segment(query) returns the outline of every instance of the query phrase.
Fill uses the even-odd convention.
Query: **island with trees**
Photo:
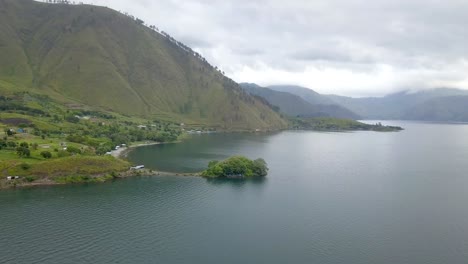
[[[202,172],[201,176],[213,178],[244,178],[263,177],[268,174],[268,170],[267,163],[261,158],[253,160],[247,158],[243,156],[234,156],[222,161],[211,161],[208,166],[208,169]]]

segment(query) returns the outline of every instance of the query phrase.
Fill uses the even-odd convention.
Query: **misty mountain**
[[[406,110],[403,116],[407,119],[413,120],[434,121],[443,121],[466,122],[468,121],[468,95],[463,96],[452,96],[442,97],[430,99]]]
[[[249,83],[241,83],[240,85],[249,93],[263,98],[273,105],[279,107],[281,113],[294,117],[298,116],[307,117],[332,117],[354,119],[359,119],[359,116],[348,110],[336,104],[312,104],[301,97],[292,93],[277,91],[269,88],[261,87],[255,84]],[[319,100],[317,99],[322,96],[318,94],[316,102],[333,102],[327,98],[324,100]],[[308,94],[305,91],[304,94]],[[312,99],[312,96],[308,97]]]
[[[299,96],[311,104],[316,105],[323,105],[336,104],[335,102],[326,96],[320,94],[316,92],[311,89],[303,87],[291,85],[274,85],[266,87],[268,88],[277,91],[281,92],[285,92]]]
[[[424,90],[415,92],[405,91],[395,93],[382,97],[354,98],[335,95],[328,95],[329,98],[338,104],[351,110],[366,119],[392,119],[415,120],[462,121],[460,118],[464,116],[466,110],[468,113],[468,108],[458,107],[463,101],[463,96],[468,96],[468,91],[458,89],[444,88],[436,88],[438,89]],[[450,102],[453,102],[454,106],[450,106]]]

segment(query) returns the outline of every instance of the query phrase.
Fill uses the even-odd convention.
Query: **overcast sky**
[[[377,96],[404,89],[421,89],[435,87],[454,87],[468,89],[468,0],[368,0],[218,0],[93,0],[86,1],[127,12],[142,19],[149,24],[153,24],[199,52],[213,64],[225,71],[228,76],[238,82],[253,82],[264,86],[274,84],[295,84],[311,88],[322,93],[333,93],[351,96]]]

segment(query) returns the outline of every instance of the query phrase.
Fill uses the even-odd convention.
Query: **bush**
[[[27,170],[31,168],[31,165],[27,163],[22,163],[21,165],[20,163],[20,168],[24,169],[22,170]]]
[[[48,151],[42,151],[40,154],[42,157],[48,159],[52,158],[52,153]]]
[[[36,143],[34,143],[31,145],[33,150],[37,150],[38,148],[38,144]]]
[[[66,139],[71,142],[80,143],[84,143],[86,139],[86,138],[80,135],[70,134],[72,135],[68,135]]]
[[[96,154],[98,155],[102,155],[106,154],[106,153],[111,151],[113,149],[109,146],[105,145],[101,146],[99,146],[96,150]]]
[[[82,151],[78,148],[73,146],[68,146],[67,148],[67,152],[71,153],[72,154],[80,154],[81,152]]]
[[[67,116],[66,119],[65,117],[66,121],[73,123],[77,123],[81,120],[77,117],[72,115]]]
[[[60,157],[66,157],[70,156],[70,153],[66,151],[60,150],[59,150],[57,154],[59,158]]]
[[[32,182],[38,179],[36,178],[38,177],[32,176],[26,176],[25,179],[27,182]]]

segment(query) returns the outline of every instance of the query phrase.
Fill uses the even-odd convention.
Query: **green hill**
[[[286,127],[285,121],[267,105],[245,92],[234,82],[215,69],[191,49],[176,41],[167,34],[145,26],[142,21],[107,8],[87,5],[48,4],[27,0],[0,0],[0,93],[5,94],[21,91],[45,94],[62,103],[79,103],[99,109],[142,118],[168,120],[218,127],[222,129],[274,129]]]

